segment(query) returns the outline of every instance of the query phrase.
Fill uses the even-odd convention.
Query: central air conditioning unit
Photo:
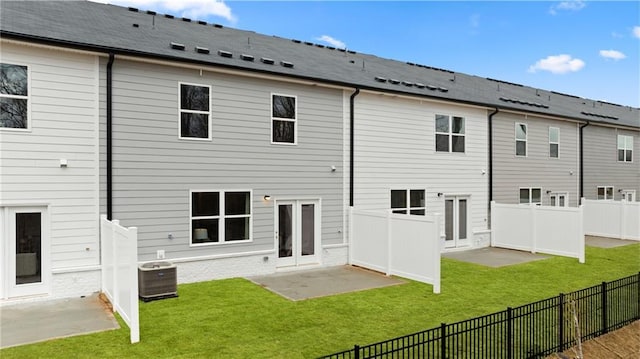
[[[169,262],[164,261],[160,262],[151,262],[140,265],[138,269],[138,285],[139,297],[145,302],[153,300],[177,297],[177,269],[176,265]]]

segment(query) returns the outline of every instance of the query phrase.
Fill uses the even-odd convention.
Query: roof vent
[[[155,11],[147,10],[146,13],[150,15],[156,15],[157,13]]]
[[[210,52],[209,48],[197,46],[196,47],[195,49],[197,53],[204,54],[209,54]]]
[[[134,28],[139,28],[139,24],[135,23],[132,25]]]
[[[375,79],[375,81],[382,82],[382,83],[387,82],[387,79],[383,77],[376,76]]]
[[[445,93],[448,92],[448,89],[443,87],[438,87],[438,91]]]
[[[304,44],[309,46],[313,46],[313,43],[311,42],[306,42],[305,40]]]
[[[581,114],[589,116],[591,116],[605,119],[618,120],[618,117],[608,116],[609,115],[604,115],[593,113],[586,112],[582,111]]]
[[[325,48],[325,45],[319,44],[315,44],[315,46],[321,48]]]
[[[197,21],[198,24],[203,25],[207,25],[207,22],[206,21],[202,21],[201,20]]]
[[[218,24],[214,24],[212,25],[216,28],[223,28],[223,25]]]
[[[218,53],[219,56],[227,58],[232,58],[232,53],[227,51],[219,50]]]
[[[399,80],[393,79],[389,79],[388,82],[392,84],[399,84],[400,82]]]
[[[242,60],[247,61],[252,61],[250,62],[254,61],[254,56],[246,54],[241,54],[240,57]]]
[[[437,88],[436,86],[428,85],[426,85],[427,88],[432,91],[436,90]]]
[[[331,50],[335,50],[337,48],[330,46],[326,46],[326,48]]]
[[[356,54],[356,51],[351,50],[347,50],[348,53],[352,54]]]
[[[193,21],[189,18],[186,18],[184,17],[183,16],[182,21],[186,22],[190,22]]]
[[[170,45],[172,49],[179,50],[185,50],[185,45],[180,43],[172,42],[171,41]]]
[[[174,18],[174,16],[169,14],[167,14],[163,15],[167,18],[172,19]]]
[[[346,49],[342,48],[339,48],[341,49],[337,49],[342,52],[346,52]]]
[[[139,10],[137,8],[133,7],[128,7],[128,10],[134,12],[139,12]]]
[[[301,40],[292,39],[292,42],[300,44],[301,42]]]
[[[411,82],[406,81],[402,81],[402,84],[408,87],[412,87],[414,84]]]
[[[421,83],[415,83],[414,86],[420,89],[422,89],[426,87],[427,86]]]
[[[261,62],[267,64],[272,65],[276,62],[272,59],[263,57],[261,58]]]
[[[294,67],[293,63],[286,61],[282,61],[280,62],[281,66],[282,66],[286,68],[292,68]]]

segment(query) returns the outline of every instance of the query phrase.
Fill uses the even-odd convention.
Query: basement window
[[[0,129],[30,130],[29,117],[29,90],[28,67],[23,65],[0,63]]]

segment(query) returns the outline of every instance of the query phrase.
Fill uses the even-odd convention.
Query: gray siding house
[[[285,39],[142,10],[88,2],[43,2],[1,1],[0,6],[0,71],[2,75],[0,126],[0,255],[10,260],[0,262],[0,302],[83,295],[100,289],[99,214],[139,228],[139,262],[166,259],[177,263],[180,283],[347,263],[349,251],[349,207],[417,215],[442,213],[444,246],[454,249],[487,246],[490,238],[489,201],[516,203],[523,201],[576,206],[579,197],[638,200],[639,110],[417,64],[401,62],[295,39]]]

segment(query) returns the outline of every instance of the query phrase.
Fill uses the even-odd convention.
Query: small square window
[[[451,116],[437,114],[435,120],[435,136],[436,152],[450,152],[465,153],[465,121],[463,117]]]

